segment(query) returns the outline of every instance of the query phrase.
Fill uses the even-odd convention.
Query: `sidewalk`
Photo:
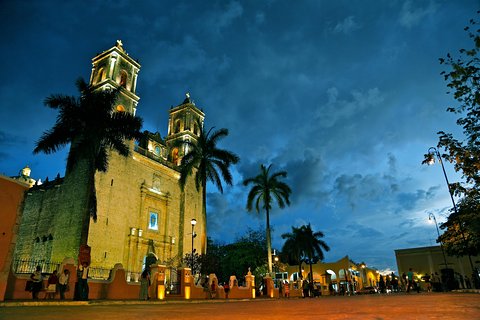
[[[187,300],[179,298],[172,298],[164,300],[150,300],[146,301],[142,300],[94,300],[84,301],[62,300],[20,300],[4,301],[0,302],[0,308],[5,307],[19,307],[23,306],[27,307],[38,306],[86,306],[119,305],[154,305],[189,304],[212,303],[222,303],[245,302],[271,301],[288,300],[286,299],[274,299],[263,297],[259,298],[253,299],[195,299]],[[467,293],[480,294],[480,289],[463,289],[459,290],[454,290],[450,293]],[[391,294],[382,296],[391,296],[402,295],[404,294]],[[302,299],[300,298],[289,298],[289,300]],[[430,294],[438,294],[436,293],[427,293]],[[413,296],[417,294],[412,294]]]
[[[146,301],[142,300],[94,300],[84,301],[62,300],[24,300],[6,301],[0,302],[0,308],[5,307],[19,307],[23,306],[27,307],[38,306],[90,306],[113,305],[153,305],[176,304],[188,304],[211,303],[223,303],[244,302],[248,301],[252,302],[259,301],[275,301],[279,299],[258,298],[256,299],[193,299],[189,300],[181,299],[155,300],[150,300]]]

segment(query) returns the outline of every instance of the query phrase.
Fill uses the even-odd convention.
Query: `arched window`
[[[180,132],[180,128],[181,122],[180,120],[176,120],[174,126],[174,133],[178,133]]]
[[[98,83],[104,80],[106,76],[105,71],[104,67],[100,68],[97,74],[97,79],[96,83]]]
[[[198,126],[196,122],[194,123],[194,127],[193,131],[195,135],[198,135]]]
[[[160,148],[157,144],[157,146],[155,146],[155,154],[158,156],[160,156]]]
[[[127,74],[125,70],[122,70],[120,74],[120,80],[119,85],[125,88],[127,83]]]
[[[116,111],[119,112],[125,112],[126,110],[124,106],[123,105],[119,105],[116,107]]]
[[[178,155],[179,153],[178,148],[174,148],[172,151],[172,162],[175,164],[177,164],[179,159],[179,155]]]

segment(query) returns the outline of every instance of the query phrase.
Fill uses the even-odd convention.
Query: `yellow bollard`
[[[165,273],[163,272],[159,272],[157,275],[157,298],[160,300],[164,300],[165,298]]]

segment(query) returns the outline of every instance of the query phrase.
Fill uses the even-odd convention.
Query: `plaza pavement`
[[[0,303],[0,320],[51,320],[55,319],[78,320],[99,319],[103,320],[132,319],[139,320],[162,319],[220,319],[224,320],[237,319],[289,319],[293,320],[302,319],[400,319],[404,320],[415,319],[466,319],[473,320],[480,319],[480,293],[415,293],[409,294],[342,296],[330,296],[315,298],[267,299],[263,298],[252,300],[202,300],[136,301],[93,301],[85,302],[63,301],[16,301]]]

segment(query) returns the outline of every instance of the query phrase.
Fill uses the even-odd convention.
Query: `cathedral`
[[[97,221],[90,220],[88,235],[88,244],[91,248],[91,262],[93,267],[109,269],[120,262],[125,269],[134,272],[142,271],[147,256],[154,256],[159,262],[174,266],[180,265],[183,257],[194,250],[199,253],[206,253],[206,222],[202,214],[202,190],[197,190],[193,179],[188,179],[183,191],[178,182],[180,177],[178,166],[185,151],[174,147],[177,140],[195,142],[202,129],[205,114],[193,103],[188,93],[183,102],[169,110],[168,133],[163,139],[159,133],[144,131],[142,140],[130,142],[130,155],[126,158],[114,152],[110,154],[108,171],[95,173],[95,184],[97,196]],[[79,253],[83,209],[86,204],[86,176],[81,166],[77,166],[63,177],[58,176],[55,180],[35,184],[26,194],[14,255],[16,260],[30,260],[48,262],[59,262],[68,257],[77,259]],[[97,90],[121,88],[114,112],[136,113],[140,97],[135,93],[140,64],[126,53],[120,40],[116,45],[92,58],[90,85]]]

